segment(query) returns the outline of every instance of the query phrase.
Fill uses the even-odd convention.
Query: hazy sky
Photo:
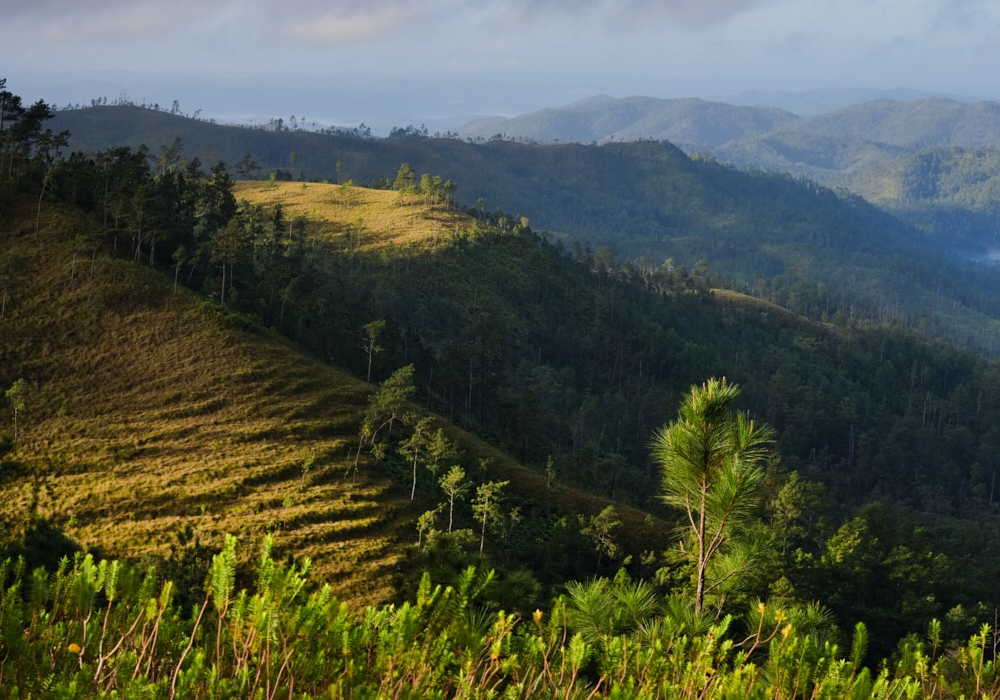
[[[515,0],[169,0],[0,0],[0,76],[118,69],[245,78],[260,73],[292,73],[318,76],[365,72],[386,76],[436,76],[528,78],[535,76],[646,76],[632,81],[608,77],[601,88],[615,95],[670,92],[655,77],[680,78],[680,92],[717,94],[731,85],[745,89],[806,89],[837,85],[847,87],[909,87],[923,90],[1000,97],[1000,3],[996,0]]]

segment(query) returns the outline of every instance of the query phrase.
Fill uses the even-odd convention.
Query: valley
[[[112,689],[161,696],[220,696],[319,697],[459,695],[529,697],[660,696],[783,695],[786,683],[832,697],[958,697],[997,687],[993,661],[986,661],[1000,559],[1000,514],[994,487],[1000,452],[1000,369],[995,360],[1000,288],[994,269],[952,257],[936,232],[852,194],[775,173],[741,170],[661,141],[541,144],[437,138],[415,131],[389,138],[226,127],[128,105],[59,112],[49,132],[22,112],[5,134],[0,187],[0,387],[4,398],[0,445],[3,648],[17,659],[52,658],[52,682],[81,697]],[[956,149],[924,196],[928,207],[963,198],[990,206],[989,182],[968,195],[973,177]],[[34,692],[50,682],[28,664],[0,665],[0,679]],[[913,177],[893,170],[866,182],[890,192]],[[700,134],[722,127],[701,115]],[[774,110],[775,124],[799,120]]]

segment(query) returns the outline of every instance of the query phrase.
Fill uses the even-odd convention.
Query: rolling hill
[[[339,176],[361,182],[391,179],[401,163],[410,163],[418,173],[431,173],[458,183],[456,200],[470,206],[496,207],[531,220],[532,228],[551,231],[569,244],[611,245],[627,257],[669,258],[690,268],[700,259],[744,290],[751,289],[761,277],[783,286],[803,276],[832,290],[828,293],[873,318],[891,307],[900,319],[931,315],[935,331],[954,342],[987,347],[1000,310],[1000,281],[992,273],[946,257],[940,249],[952,244],[929,236],[856,197],[844,196],[776,173],[744,172],[706,158],[692,159],[667,142],[610,143],[597,147],[578,144],[534,145],[499,140],[480,144],[416,135],[384,140],[301,132],[278,132],[219,126],[134,107],[103,107],[58,113],[53,127],[72,131],[72,149],[95,150],[117,145],[166,144],[182,138],[186,156],[210,163],[222,157],[231,164],[249,153],[267,169],[288,168],[292,152],[301,177],[334,180]],[[915,277],[913,269],[927,270]]]
[[[706,152],[721,160],[747,167],[785,172],[823,182],[843,183],[845,175],[890,161],[901,155],[932,147],[990,147],[1000,144],[1000,105],[994,102],[972,102],[930,97],[908,100],[876,99],[802,117],[773,107],[738,106],[695,99],[669,100],[639,97],[596,99],[557,109],[550,109],[505,119],[486,119],[472,122],[459,130],[460,135],[486,139],[495,135],[551,143],[556,141],[669,140],[689,153]]]
[[[575,141],[583,143],[593,142],[645,140],[666,140],[695,149],[718,146],[736,140],[785,128],[800,121],[798,116],[776,108],[736,106],[694,98],[678,99],[664,99],[645,97],[629,97],[620,99],[592,99],[561,108],[544,110],[511,118],[497,118],[474,121],[457,130],[462,137],[489,138],[499,133],[505,138],[514,138],[545,143]]]
[[[347,600],[385,600],[419,566],[437,569],[478,560],[475,544],[466,559],[454,548],[414,550],[415,518],[442,498],[423,469],[417,506],[409,505],[409,463],[388,443],[363,461],[357,485],[349,474],[365,386],[331,364],[364,376],[367,361],[358,336],[374,318],[385,322],[373,374],[376,381],[411,362],[417,387],[412,411],[428,410],[465,451],[464,466],[475,481],[510,479],[512,495],[504,526],[488,533],[493,556],[515,580],[531,580],[521,566],[554,591],[564,580],[602,573],[585,531],[598,511],[613,502],[623,524],[617,542],[628,555],[603,566],[683,586],[685,574],[666,549],[673,533],[660,502],[656,466],[648,458],[649,435],[672,418],[680,393],[709,376],[726,376],[744,388],[741,406],[777,429],[780,460],[770,462],[761,508],[774,516],[793,497],[784,535],[795,548],[769,562],[748,595],[763,595],[781,577],[805,599],[832,600],[839,619],[871,620],[883,646],[957,605],[990,599],[1000,556],[989,478],[997,467],[1000,396],[996,365],[889,322],[874,325],[833,303],[827,311],[805,281],[782,290],[761,282],[751,296],[708,289],[705,271],[617,259],[610,251],[571,250],[511,217],[476,210],[474,219],[421,191],[389,191],[304,182],[241,182],[233,187],[241,203],[228,223],[201,241],[211,252],[242,230],[257,243],[229,267],[226,312],[212,302],[221,272],[208,255],[182,267],[182,289],[173,296],[173,266],[161,249],[194,245],[206,232],[200,225],[159,243],[153,271],[109,253],[128,242],[128,229],[106,231],[96,259],[88,242],[99,217],[44,199],[42,236],[34,241],[31,200],[19,201],[1,243],[28,258],[35,272],[12,292],[0,342],[0,384],[24,375],[32,387],[21,456],[5,463],[5,521],[20,522],[33,506],[83,544],[132,555],[166,552],[177,529],[192,524],[213,546],[227,529],[252,542],[265,530],[277,530],[280,555],[314,555],[317,571]],[[864,545],[898,553],[905,548],[948,568],[949,576],[868,587],[863,598],[842,599],[822,553],[848,539],[861,521],[875,533]],[[784,491],[792,469],[816,498],[807,503]],[[823,324],[774,305],[772,299],[791,307],[831,315]],[[455,509],[460,527],[472,524],[467,502]],[[914,594],[927,602],[916,617],[905,605]],[[530,585],[514,593],[529,601],[540,590]],[[272,240],[287,253],[271,266]],[[883,568],[871,575],[892,581],[898,570]],[[146,185],[170,185],[173,175],[166,172]],[[797,546],[819,555],[797,560]],[[196,187],[208,187],[215,178],[202,174]],[[301,469],[312,453],[317,457],[307,475]],[[57,181],[52,192],[74,194]]]
[[[981,148],[939,147],[903,155],[884,163],[873,165],[839,177],[836,183],[860,195],[919,227],[960,245],[993,247],[1000,232],[1000,150]]]
[[[159,272],[99,252],[92,257],[74,245],[97,224],[77,210],[57,204],[45,208],[41,235],[36,241],[32,206],[23,200],[6,212],[0,243],[2,253],[15,252],[27,261],[29,274],[11,288],[0,330],[0,385],[6,388],[23,376],[31,388],[21,421],[20,451],[1,462],[4,497],[0,512],[7,522],[23,522],[30,513],[46,518],[80,544],[114,556],[167,555],[177,532],[189,526],[212,547],[228,532],[251,544],[273,531],[281,554],[312,558],[317,575],[331,582],[340,599],[358,602],[386,601],[393,596],[402,574],[410,569],[418,505],[410,504],[408,488],[365,457],[356,478],[350,475],[359,422],[368,392],[364,382],[319,361],[274,332],[223,312]],[[514,493],[529,501],[546,488],[544,477],[438,417],[433,424],[457,442],[471,463],[489,459],[490,476],[512,480]],[[553,512],[595,513],[608,503],[568,487],[558,487]],[[622,505],[618,515],[649,546],[648,516]],[[383,216],[396,203],[387,193],[381,205],[370,203],[368,212]],[[411,228],[407,236],[431,238],[434,230]]]
[[[849,143],[866,142],[912,150],[934,146],[982,147],[1000,144],[1000,105],[994,102],[963,102],[935,97],[906,101],[878,99],[804,117],[774,107],[740,106],[697,99],[663,99],[643,97],[590,100],[560,108],[548,109],[515,117],[477,120],[458,130],[461,136],[488,138],[495,135],[546,142],[575,140],[582,142],[616,140],[669,140],[688,150],[709,150],[745,139],[788,132],[802,132],[829,139],[844,139]]]

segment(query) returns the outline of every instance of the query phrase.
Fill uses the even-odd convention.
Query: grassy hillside
[[[437,206],[418,196],[402,197],[392,191],[314,183],[241,181],[234,186],[236,198],[269,207],[280,204],[290,216],[303,216],[308,220],[310,229],[315,238],[343,250],[367,253],[385,249],[395,249],[394,254],[413,249],[433,250],[441,247],[455,230],[488,230],[487,226],[454,209]]]
[[[157,272],[100,254],[92,259],[72,246],[95,225],[79,212],[60,206],[46,206],[40,239],[35,241],[31,203],[22,202],[6,213],[0,235],[0,252],[16,252],[28,260],[31,273],[11,289],[0,331],[0,384],[5,388],[22,376],[30,383],[27,411],[20,416],[21,449],[4,464],[1,513],[8,522],[19,522],[35,508],[77,542],[115,555],[166,554],[177,530],[190,524],[206,543],[217,546],[228,531],[251,543],[274,531],[280,552],[313,558],[318,575],[330,581],[342,600],[382,601],[393,595],[394,577],[408,569],[406,549],[415,541],[414,523],[423,503],[409,504],[409,491],[363,456],[356,483],[349,475],[360,413],[366,402],[366,384],[307,356],[279,336],[219,311],[182,287],[174,295],[171,280]],[[440,419],[438,423],[472,461],[491,460],[491,477],[511,479],[516,493],[528,500],[544,489],[544,478]],[[559,488],[554,511],[594,513],[607,503],[567,488]],[[647,537],[646,515],[622,506],[620,516],[639,537]],[[377,221],[387,211],[372,204],[369,210]],[[408,235],[433,237],[430,225]],[[301,467],[312,455],[314,462],[306,475]]]
[[[672,418],[681,391],[708,376],[726,376],[744,388],[741,406],[777,429],[781,464],[817,485],[813,501],[797,517],[799,537],[760,572],[763,581],[785,578],[803,600],[830,600],[840,621],[861,618],[879,628],[883,645],[926,625],[926,616],[993,598],[989,583],[1000,565],[996,534],[1000,504],[991,501],[991,477],[997,466],[1000,387],[996,365],[888,324],[874,328],[839,309],[826,324],[817,323],[770,302],[802,309],[817,302],[807,285],[791,289],[795,302],[760,284],[754,298],[724,290],[709,294],[674,271],[616,260],[604,250],[589,256],[548,243],[522,227],[500,230],[479,225],[441,234],[435,245],[351,248],[345,227],[358,226],[372,242],[381,234],[340,202],[346,191],[334,185],[241,183],[236,194],[254,201],[279,203],[310,218],[312,230],[325,231],[337,249],[319,286],[336,301],[333,313],[312,297],[295,308],[306,316],[300,341],[363,372],[367,358],[357,347],[357,329],[373,319],[385,319],[388,329],[380,359],[391,367],[407,361],[415,363],[421,401],[541,470],[549,458],[560,482],[657,512],[657,472],[648,459],[649,435]],[[909,561],[907,552],[920,552],[921,561],[948,562],[947,587],[890,565],[857,563],[869,584],[837,572],[834,552],[862,521],[873,535],[856,540],[872,548],[864,561]],[[400,215],[412,205],[414,221],[432,222],[436,207],[422,207],[418,196],[376,191]],[[533,539],[525,546],[545,554],[531,564],[541,570],[562,551]],[[924,602],[917,614],[908,605],[913,596]],[[298,323],[285,320],[286,333],[296,334]]]
[[[399,367],[414,364],[415,402],[480,436],[482,442],[445,425],[464,448],[466,476],[476,482],[510,479],[512,491],[500,525],[487,533],[489,558],[505,567],[506,598],[520,605],[563,581],[618,569],[681,589],[689,579],[668,545],[672,530],[641,510],[663,514],[657,468],[649,459],[649,436],[673,417],[680,393],[709,376],[726,376],[745,389],[739,405],[775,428],[781,460],[770,463],[759,513],[773,528],[770,555],[741,594],[743,603],[772,593],[828,602],[840,621],[865,620],[878,629],[879,650],[955,608],[993,600],[999,522],[990,484],[1000,456],[1000,379],[995,365],[889,323],[873,327],[802,280],[782,288],[761,279],[752,298],[728,292],[709,294],[707,273],[643,261],[623,262],[607,250],[571,249],[536,234],[520,220],[482,212],[466,218],[417,192],[363,191],[332,184],[240,183],[235,195],[284,209],[236,205],[218,227],[195,222],[163,234],[155,260],[165,272],[171,249],[203,249],[182,268],[182,282],[211,296],[220,289],[219,251],[229,253],[225,315],[184,291],[175,299],[167,276],[99,255],[90,279],[87,240],[102,211],[91,199],[90,214],[72,214],[46,198],[39,247],[31,234],[31,202],[23,203],[3,241],[34,261],[37,274],[14,290],[0,378],[4,387],[23,374],[31,383],[24,467],[9,474],[8,522],[22,520],[43,475],[54,490],[38,490],[41,511],[85,544],[163,552],[176,526],[193,522],[214,543],[224,527],[252,540],[264,529],[277,529],[282,553],[312,550],[341,593],[369,600],[388,596],[395,572],[418,566],[445,573],[478,560],[478,544],[439,538],[409,558],[416,516],[443,500],[430,471],[419,469],[417,506],[408,502],[411,463],[396,450],[407,429],[363,454],[361,480],[353,489],[347,471],[364,392],[360,384],[315,362],[296,363],[294,348],[256,325],[261,321],[332,364],[365,374],[364,325],[384,321],[372,377],[380,381]],[[588,519],[613,501],[623,523],[614,535],[624,551],[598,565]],[[52,189],[86,201],[87,190],[64,183],[105,184],[78,158]],[[223,176],[192,172],[188,199],[197,210],[217,194]],[[167,198],[177,171],[119,182],[125,203],[141,185]],[[121,229],[103,231],[106,250],[129,246],[134,213]],[[467,500],[456,507],[458,527],[474,525]],[[360,513],[344,513],[360,489],[369,489]],[[312,451],[318,459],[304,481],[300,466]],[[72,450],[92,433],[109,441]],[[203,355],[215,363],[189,381],[183,369],[198,374]],[[486,442],[533,466],[525,470]],[[906,551],[937,568],[912,566]],[[153,256],[148,238],[139,251],[144,262]],[[274,456],[258,450],[278,442]]]

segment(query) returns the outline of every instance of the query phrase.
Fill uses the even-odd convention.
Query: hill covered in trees
[[[669,143],[640,142],[607,144],[597,147],[572,144],[545,146],[498,141],[477,144],[409,132],[384,140],[314,133],[244,129],[215,125],[133,107],[102,107],[59,113],[55,124],[73,131],[71,147],[93,149],[114,145],[167,144],[180,137],[186,157],[237,163],[247,155],[264,170],[295,174],[297,178],[388,185],[401,162],[460,184],[453,198],[467,206],[496,207],[529,219],[534,230],[551,230],[568,244],[613,245],[621,255],[660,262],[667,258],[690,269],[701,258],[709,262],[714,272],[745,292],[765,287],[770,299],[812,319],[832,316],[841,305],[871,319],[892,317],[964,346],[970,342],[988,353],[992,335],[996,330],[997,280],[991,272],[944,256],[939,249],[952,243],[934,239],[862,201],[773,173],[743,172],[703,158],[691,159]],[[811,286],[808,295],[790,290],[802,281]]]
[[[28,204],[6,201],[0,239],[0,274],[5,300],[0,343],[0,382],[5,390],[23,377],[26,383],[15,435],[4,404],[3,434],[17,437],[16,453],[9,442],[1,443],[0,472],[5,497],[0,512],[10,535],[23,532],[36,564],[53,567],[78,545],[108,555],[195,566],[229,532],[252,544],[274,531],[276,552],[312,559],[314,573],[330,583],[341,600],[383,603],[395,595],[401,575],[416,566],[408,552],[417,539],[416,510],[402,481],[366,456],[357,467],[358,423],[367,403],[366,383],[322,363],[258,323],[220,311],[174,281],[173,275],[109,255],[93,221],[64,206],[46,207],[37,242]],[[436,418],[432,429],[442,428],[469,464],[488,458],[491,473],[516,481],[515,493],[533,494],[539,479],[502,454]],[[606,504],[563,489],[551,512],[598,512]],[[620,506],[620,518],[629,520],[629,508]],[[418,506],[429,497],[421,491]]]
[[[457,130],[460,136],[476,139],[488,139],[495,136],[544,143],[577,141],[583,143],[612,141],[655,140],[668,140],[679,145],[689,145],[694,148],[720,146],[729,142],[786,128],[801,121],[799,117],[787,111],[769,107],[737,106],[695,98],[679,99],[663,99],[637,96],[619,99],[609,98],[593,98],[565,107],[544,110],[511,118],[494,118],[474,121]]]
[[[155,693],[284,691],[292,676],[307,695],[392,685],[453,695],[459,680],[479,689],[497,681],[512,694],[604,694],[685,688],[688,694],[775,692],[787,682],[854,696],[978,692],[996,680],[982,623],[993,620],[1000,520],[994,489],[1000,433],[1000,371],[988,358],[928,340],[917,330],[833,304],[823,323],[768,301],[811,298],[808,280],[784,289],[758,284],[755,297],[719,287],[710,267],[621,257],[534,231],[529,219],[479,206],[457,209],[444,174],[399,164],[378,187],[283,181],[234,183],[224,164],[207,168],[171,145],[155,155],[123,148],[62,158],[41,120],[7,136],[3,155],[16,178],[3,180],[1,374],[11,438],[3,441],[4,511],[7,553],[72,552],[74,538],[133,560],[99,565],[81,555],[52,575],[4,569],[4,646],[17,658],[51,654],[52,678],[27,665],[4,664],[5,681],[21,687],[132,688]],[[706,512],[724,546],[709,556],[676,477],[660,478],[676,453],[660,429],[709,420],[721,460],[705,467],[736,491]],[[391,592],[410,602],[353,618],[332,599],[333,589],[357,600],[383,600]],[[228,529],[263,547],[255,566],[222,533]],[[304,553],[335,589],[306,587]],[[765,423],[776,430],[765,451],[743,438]],[[730,397],[706,414],[696,407],[713,392]]]
[[[576,140],[584,143],[595,141],[669,140],[686,149],[711,149],[729,144],[738,148],[739,141],[776,133],[797,132],[832,138],[895,146],[911,150],[933,146],[992,146],[1000,143],[1000,106],[993,102],[962,102],[938,98],[903,101],[884,99],[874,100],[804,117],[772,107],[739,106],[693,98],[665,99],[643,97],[609,98],[595,98],[564,107],[548,109],[515,117],[477,120],[457,130],[462,137],[489,138],[497,134],[510,138],[547,142]]]
[[[978,149],[952,147],[928,149],[900,156],[891,161],[859,170],[838,180],[838,184],[851,190],[919,227],[945,239],[951,239],[958,245],[994,247],[1000,230],[1000,152],[995,149]]]
[[[994,102],[962,102],[937,98],[903,101],[880,99],[803,117],[771,107],[739,106],[694,99],[596,98],[562,108],[544,110],[511,118],[478,120],[458,130],[462,136],[485,140],[496,136],[547,143],[574,141],[604,143],[609,141],[670,140],[691,155],[701,152],[740,166],[785,172],[823,182],[840,182],[841,176],[889,161],[903,154],[934,147],[992,147],[1000,144],[1000,107]]]

